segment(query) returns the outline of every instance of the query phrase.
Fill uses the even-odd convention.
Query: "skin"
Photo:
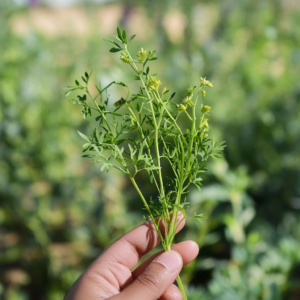
[[[89,267],[74,284],[64,300],[81,300],[85,299],[94,300],[102,300],[106,299],[115,300],[154,300],[158,299],[165,300],[181,300],[182,296],[181,292],[173,283],[180,272],[183,266],[192,261],[197,255],[199,251],[198,245],[192,241],[186,241],[173,245],[168,252],[161,251],[152,256],[131,273],[131,271],[137,264],[141,257],[159,245],[160,241],[154,227],[152,222],[148,221],[121,237],[107,248]],[[182,221],[179,226],[177,232],[181,230],[185,225],[185,221]],[[183,218],[181,212],[178,216],[177,223]],[[162,223],[160,229],[162,233],[165,231]]]

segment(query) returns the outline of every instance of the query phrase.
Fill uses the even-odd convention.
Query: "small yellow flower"
[[[192,97],[193,93],[194,87],[189,87],[191,88],[187,89],[187,95],[188,97]]]
[[[201,112],[204,114],[208,113],[210,111],[211,107],[209,106],[203,106],[203,104],[201,104]]]
[[[139,52],[137,54],[138,58],[139,56],[139,61],[143,63],[145,59],[146,55],[146,49],[145,51],[142,47]]]
[[[192,107],[194,106],[193,101],[192,103],[191,97],[187,96],[189,97],[184,98],[183,100],[183,104],[188,105]]]
[[[204,78],[200,77],[202,87],[203,86],[211,87],[212,89],[213,85],[210,81],[206,80],[206,78]]]
[[[187,106],[182,104],[178,104],[177,103],[176,108],[181,111],[186,111],[187,107]]]
[[[207,121],[204,121],[203,125],[206,131],[208,131],[209,127],[209,125]]]
[[[120,58],[123,62],[128,63],[129,63],[129,58],[125,52],[122,52]]]
[[[203,138],[201,139],[206,138],[209,137],[207,136],[209,135],[204,132],[206,131],[204,131],[200,134],[200,138]]]
[[[157,91],[159,87],[159,85],[162,83],[158,78],[151,76],[150,75],[148,83],[148,87],[152,90],[153,90]]]
[[[202,94],[202,98],[204,99],[206,95],[205,89],[204,91],[202,88],[201,92]]]

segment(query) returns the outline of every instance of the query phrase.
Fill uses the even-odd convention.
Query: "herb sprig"
[[[209,114],[211,107],[199,102],[199,95],[204,102],[206,94],[205,88],[212,88],[213,84],[201,76],[199,85],[188,88],[186,92],[186,96],[179,105],[172,102],[176,92],[171,94],[167,88],[161,89],[162,82],[155,75],[150,73],[149,63],[157,59],[155,51],[146,51],[142,47],[133,60],[127,45],[134,39],[135,35],[128,38],[126,31],[117,27],[117,33],[114,37],[116,41],[104,39],[106,43],[112,47],[109,51],[113,53],[121,52],[120,59],[131,67],[134,73],[133,79],[140,81],[140,88],[135,94],[131,94],[129,86],[122,82],[113,81],[102,89],[96,84],[97,94],[93,96],[89,89],[89,83],[92,73],[85,73],[80,80],[75,80],[75,86],[69,86],[66,96],[75,91],[84,91],[83,95],[69,101],[83,106],[82,114],[84,118],[93,116],[98,123],[92,134],[88,136],[78,132],[85,141],[83,147],[84,157],[92,158],[97,162],[102,163],[101,171],[107,171],[112,167],[128,175],[144,204],[147,214],[144,218],[152,220],[165,251],[170,250],[179,224],[175,225],[180,210],[183,214],[183,219],[195,219],[201,221],[206,216],[195,212],[191,217],[185,213],[189,205],[185,196],[188,192],[191,184],[195,186],[201,192],[202,179],[199,175],[207,171],[206,162],[209,157],[220,158],[220,153],[224,148],[224,142],[216,142],[209,138]],[[144,171],[148,172],[150,181],[156,187],[158,194],[157,199],[146,200],[135,179],[138,173]],[[113,85],[119,85],[127,90],[126,96],[122,97],[114,103],[115,108],[111,111],[107,94],[107,89]],[[184,133],[178,124],[178,119],[181,114],[186,114],[190,126]],[[162,167],[163,159],[169,164],[173,173],[172,178],[163,176]],[[180,277],[178,276],[177,281],[184,298],[187,299]],[[165,224],[164,239],[158,227],[161,221]],[[201,117],[197,120],[197,110],[201,110]],[[126,112],[118,113],[120,109]]]

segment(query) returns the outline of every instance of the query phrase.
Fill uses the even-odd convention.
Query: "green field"
[[[190,209],[204,213],[210,217],[201,223],[190,221],[177,240],[195,239],[201,249],[196,261],[183,269],[182,278],[189,291],[189,300],[292,300],[299,299],[300,261],[300,5],[295,1],[264,0],[218,1],[140,1],[138,7],[135,1],[119,1],[112,4],[78,6],[66,8],[50,8],[45,6],[17,7],[1,0],[0,9],[0,300],[60,300],[87,266],[111,243],[123,234],[143,222],[142,203],[129,180],[117,172],[100,172],[100,166],[80,156],[82,142],[76,131],[86,132],[93,127],[90,120],[83,120],[78,106],[72,105],[64,95],[66,85],[73,85],[78,75],[94,70],[93,83],[108,84],[111,80],[124,81],[133,74],[123,69],[118,54],[112,55],[102,38],[110,38],[117,25],[138,36],[130,45],[134,53],[141,47],[157,51],[158,60],[152,63],[152,70],[156,70],[165,86],[176,92],[176,102],[180,102],[190,82],[197,84],[200,76],[209,78],[214,85],[205,102],[213,107],[210,120],[212,136],[219,140],[225,140],[227,145],[222,159],[210,161],[203,183],[202,196],[196,189],[189,194]],[[152,194],[147,175],[141,172],[137,180],[149,199]],[[114,87],[109,90],[110,99],[118,100],[124,90]]]

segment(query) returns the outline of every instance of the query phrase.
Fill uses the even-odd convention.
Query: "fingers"
[[[172,284],[164,293],[159,299],[160,300],[182,300],[183,298],[182,294],[179,289],[176,285]]]
[[[160,242],[158,235],[152,222],[149,221],[136,228],[131,231],[120,238],[106,249],[100,257],[95,261],[94,266],[95,267],[104,261],[110,261],[119,263],[127,267],[131,270],[135,267],[141,257],[156,247]],[[180,223],[183,218],[182,212],[178,212],[177,224],[181,223],[178,227],[176,232],[178,232],[183,228],[185,224],[185,219]],[[160,229],[163,234],[164,231],[164,226],[161,221],[160,225]]]
[[[185,241],[171,246],[171,250],[175,250],[176,251],[181,255],[183,262],[183,266],[187,265],[189,263],[193,260],[195,259],[199,252],[199,248],[197,244],[193,241]],[[140,274],[141,275],[153,260],[164,252],[164,250],[162,250],[151,257],[142,264],[135,270],[132,273],[133,279],[137,278]]]
[[[179,274],[182,268],[183,264],[182,259],[180,255],[177,251],[172,250],[163,253],[155,258],[148,266],[144,272],[130,285],[126,288],[118,295],[112,298],[114,300],[128,299],[135,300],[155,300],[162,296],[166,290],[168,292],[164,295],[162,299],[180,299],[178,293],[172,285],[176,278]],[[178,298],[169,298],[173,294]]]

